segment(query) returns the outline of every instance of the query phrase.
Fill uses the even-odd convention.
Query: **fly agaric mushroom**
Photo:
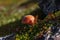
[[[36,18],[34,16],[30,15],[27,15],[23,17],[22,22],[23,24],[34,25],[36,22]]]

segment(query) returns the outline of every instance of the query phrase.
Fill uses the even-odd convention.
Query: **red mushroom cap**
[[[31,25],[35,24],[35,17],[31,15],[27,15],[23,17],[22,22],[23,24],[27,24]]]

